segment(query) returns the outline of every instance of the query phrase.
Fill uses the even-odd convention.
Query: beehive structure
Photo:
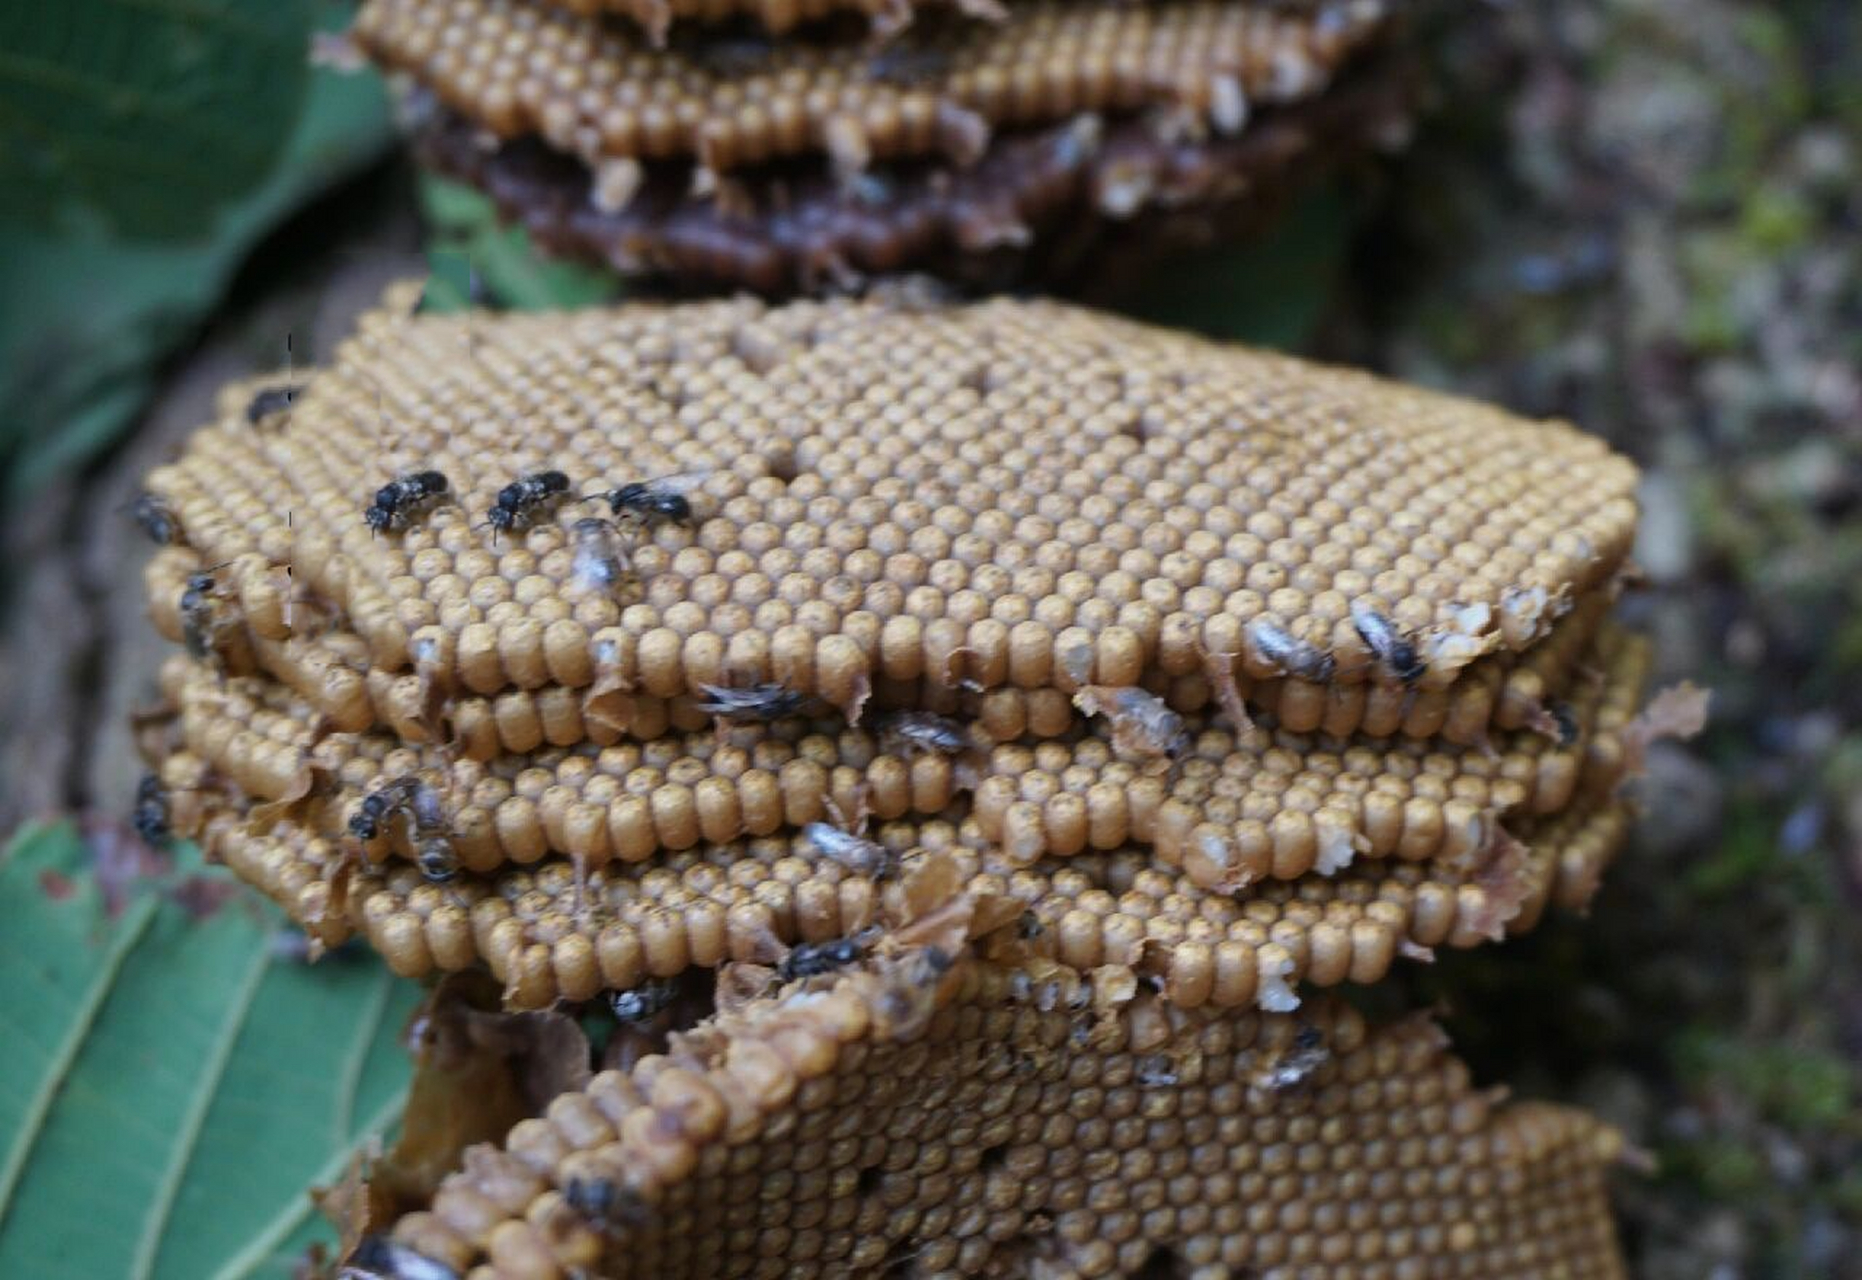
[[[1129,244],[1236,232],[1273,210],[1280,196],[1313,168],[1401,137],[1408,113],[1405,82],[1380,55],[1391,20],[1391,0],[1323,0],[1295,5],[1254,0],[1038,0],[946,6],[827,0],[643,0],[555,5],[538,0],[368,0],[352,29],[357,46],[404,85],[407,121],[422,155],[437,168],[482,187],[546,246],[687,284],[704,279],[777,293],[917,269],[970,280],[1056,272],[1117,238]]]
[[[538,315],[422,316],[401,286],[287,402],[246,384],[148,485],[167,536],[147,572],[152,618],[182,649],[165,665],[158,768],[173,821],[328,946],[361,933],[404,975],[488,966],[517,1008],[718,975],[719,1013],[639,1064],[477,1162],[381,1249],[413,1249],[461,1274],[757,1274],[776,1265],[865,1274],[1145,1274],[1154,1254],[1212,1274],[1616,1275],[1598,1180],[1614,1139],[1583,1118],[1533,1107],[1496,1109],[1418,1024],[1373,1032],[1315,992],[1380,979],[1397,961],[1497,940],[1588,899],[1622,835],[1647,649],[1608,619],[1634,531],[1633,467],[1587,436],[1457,399],[1037,301],[942,305],[905,293],[773,307],[750,299]],[[928,1146],[916,1136],[941,1092],[887,1093],[898,1059],[926,1082],[1010,1062],[1000,1113]],[[1310,1089],[1248,1086],[1284,1042],[1317,1033],[1332,1056]],[[618,1162],[627,1172],[610,1220],[566,1181]],[[704,1216],[723,1203],[754,1206],[726,1225]]]
[[[1581,1114],[1546,1105],[1510,1104],[1476,1090],[1426,1018],[1374,1029],[1343,1004],[1325,1003],[1296,1015],[1181,1011],[1144,996],[1107,1001],[1106,984],[971,961],[947,971],[910,953],[858,974],[765,1000],[681,1038],[628,1073],[608,1072],[513,1130],[503,1149],[478,1148],[440,1190],[430,1211],[404,1217],[378,1257],[400,1249],[473,1277],[837,1274],[935,1276],[1107,1275],[1600,1278],[1625,1275],[1616,1259],[1601,1173],[1622,1149],[1614,1132]]]

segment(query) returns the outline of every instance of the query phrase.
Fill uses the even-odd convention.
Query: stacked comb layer
[[[905,25],[910,5],[882,9],[877,33],[847,5],[810,13],[785,4],[739,14],[729,5],[663,6],[554,6],[530,0],[368,0],[353,29],[358,46],[409,85],[409,119],[422,152],[435,166],[482,187],[545,244],[635,272],[743,284],[771,292],[906,270],[929,270],[976,281],[1031,270],[1053,275],[1114,239],[1201,238],[1246,227],[1310,168],[1402,135],[1407,93],[1377,52],[1389,25],[1385,0],[1283,4],[1249,0],[1173,0],[1138,6],[1115,0],[1054,0],[938,9]]]
[[[540,1276],[592,1265],[627,1274],[718,1274],[760,1254],[794,1266],[1013,1274],[1131,1273],[1155,1249],[1227,1272],[1333,1260],[1322,1240],[1382,1239],[1349,1275],[1460,1274],[1608,1274],[1596,1129],[1411,1081],[1406,1032],[1369,1033],[1337,1011],[1313,1015],[1362,1066],[1333,1112],[1262,1110],[1237,1078],[1158,1068],[1169,1086],[1132,1085],[1133,1053],[1185,1062],[1197,1043],[1293,1035],[1306,987],[1377,981],[1395,962],[1528,929],[1549,905],[1583,906],[1620,838],[1646,649],[1607,620],[1634,527],[1633,467],[1577,431],[1356,374],[1179,336],[1061,305],[1001,300],[956,308],[899,295],[771,308],[753,300],[525,316],[421,316],[403,287],[290,396],[237,387],[177,461],[153,472],[139,515],[163,543],[146,575],[155,623],[184,649],[164,667],[159,804],[326,946],[361,932],[405,975],[488,966],[515,1008],[624,992],[641,1008],[716,969],[724,1007],[699,1054],[711,1067],[818,1007],[848,1020],[820,1048],[817,1087],[730,1102],[627,1196],[656,1215],[564,1226],[545,1186],[470,1191],[474,1228],[445,1207],[406,1228],[448,1265]],[[894,1055],[957,1076],[1025,1034],[1032,1057],[1011,1106],[938,1158],[962,1175],[904,1174],[929,1095],[868,1096]],[[1247,1158],[1334,1160],[1368,1142],[1357,1181],[1269,1193],[1233,1164],[1156,1202],[1115,1196],[1122,1150],[1194,1163],[1189,1116]],[[690,1216],[742,1179],[807,1194],[715,1233]],[[1086,975],[1096,1023],[1014,993],[1040,975]],[[1072,1113],[1066,1137],[1044,1099],[1110,1071],[1105,1116]],[[992,1124],[1014,1134],[1022,1217],[995,1203]],[[838,969],[858,975],[831,996],[761,1004],[765,990]],[[847,1107],[831,1174],[794,1135]],[[1400,1094],[1448,1128],[1373,1136]],[[589,1133],[674,1133],[648,1110],[610,1115]],[[1406,1142],[1468,1182],[1421,1189]],[[1118,1135],[1147,1106],[1180,1138]],[[903,1001],[924,1017],[887,1031],[875,1019]],[[1461,1079],[1432,1046],[1413,1067]]]
[[[1346,1007],[1328,1002],[1299,1016],[1184,1011],[1095,982],[969,961],[950,971],[909,952],[850,977],[816,980],[685,1033],[626,1073],[609,1071],[514,1129],[502,1148],[475,1148],[425,1212],[408,1215],[369,1255],[385,1264],[418,1259],[470,1277],[875,1275],[897,1276],[1488,1277],[1607,1280],[1622,1276],[1605,1197],[1604,1171],[1622,1150],[1617,1134],[1579,1113],[1479,1093],[1425,1018],[1374,1029]]]

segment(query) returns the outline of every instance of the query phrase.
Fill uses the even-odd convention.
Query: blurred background
[[[1418,23],[1429,100],[1408,152],[1310,194],[1263,243],[1165,268],[1123,305],[1147,317],[1332,358],[1583,424],[1647,468],[1639,561],[1648,579],[1626,608],[1658,640],[1661,683],[1689,676],[1714,690],[1712,726],[1700,740],[1656,752],[1649,810],[1586,921],[1556,920],[1525,940],[1409,973],[1417,997],[1442,1000],[1479,1077],[1601,1110],[1653,1158],[1652,1173],[1621,1176],[1617,1204],[1636,1275],[1656,1280],[1862,1275],[1862,587],[1862,7],[1845,0],[1562,0],[1461,6]],[[140,612],[142,546],[126,514],[141,472],[171,454],[228,378],[319,360],[390,279],[429,273],[435,306],[483,296],[513,308],[574,304],[619,293],[600,273],[541,262],[469,192],[420,175],[398,151],[379,79],[304,60],[314,32],[340,29],[348,12],[324,0],[201,0],[181,9],[76,0],[0,14],[0,661],[0,832],[66,816],[105,870],[139,775],[125,722],[149,691],[159,649]],[[0,1213],[23,1183],[16,1151],[0,1167]],[[244,1275],[286,1253],[240,1252]]]

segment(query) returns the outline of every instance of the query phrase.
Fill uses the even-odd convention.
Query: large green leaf
[[[393,139],[384,92],[376,76],[312,71],[300,106],[265,129],[271,175],[215,214],[210,199],[215,187],[176,186],[175,197],[198,202],[203,216],[186,242],[149,239],[159,224],[129,221],[114,231],[94,225],[57,232],[0,214],[0,469],[4,474],[0,498],[11,505],[62,471],[79,465],[116,437],[147,402],[161,361],[191,334],[224,295],[232,276],[258,239],[304,202],[383,153]],[[234,4],[201,2],[196,6],[209,13],[231,11],[268,29],[289,14],[297,25],[284,78],[302,77],[310,29],[342,22],[345,10],[327,0]],[[0,19],[0,46],[7,46],[16,28],[41,41],[44,29],[63,22],[60,5],[15,4]],[[223,159],[216,148],[195,143],[193,161],[217,166]],[[249,108],[236,97],[227,114],[240,120],[267,110],[258,100]],[[0,134],[14,107],[0,92]],[[15,188],[23,179],[0,178],[0,187]],[[138,7],[167,13],[151,1]]]
[[[254,188],[271,170],[306,92],[310,0],[62,0],[54,4],[15,3],[0,10],[0,215],[44,229],[69,229],[92,222],[139,237],[199,235],[218,207]]]
[[[335,1240],[314,1217],[306,1189],[336,1181],[352,1151],[398,1119],[410,1071],[397,1032],[420,992],[369,958],[307,965],[276,955],[277,915],[240,895],[203,914],[170,890],[183,879],[197,888],[221,882],[187,849],[169,885],[143,888],[114,919],[106,919],[81,837],[70,822],[22,833],[0,865],[0,1032],[7,1050],[0,1058],[0,1276],[244,1278],[285,1275],[311,1239]]]

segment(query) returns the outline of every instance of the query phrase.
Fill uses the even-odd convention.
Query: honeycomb
[[[340,628],[285,632],[286,578],[262,558],[246,558],[227,582],[243,604],[247,630],[229,632],[241,670],[273,676],[299,696],[334,729],[352,733],[378,727],[409,743],[447,743],[451,751],[477,761],[588,741],[601,745],[701,728],[710,721],[690,695],[662,698],[637,693],[610,679],[579,688],[551,684],[532,690],[511,689],[492,697],[455,692],[436,710],[432,675],[372,670],[367,643]],[[1372,684],[1328,689],[1294,678],[1232,675],[1243,701],[1293,731],[1437,738],[1456,745],[1482,745],[1492,730],[1511,730],[1539,723],[1593,640],[1615,594],[1604,590],[1583,598],[1524,654],[1499,653],[1476,661],[1447,697],[1409,687]],[[1073,721],[1074,705],[1064,690],[1003,687],[983,691],[933,680],[891,681],[882,677],[862,712],[925,710],[972,718],[991,740],[1058,736]],[[198,554],[172,547],[153,558],[146,576],[152,621],[169,640],[184,644],[186,627],[178,606],[190,577],[203,567]],[[1171,678],[1148,672],[1142,686],[1179,712],[1192,713],[1213,705],[1216,694],[1206,669]],[[283,640],[259,634],[276,626]]]
[[[1627,809],[1616,799],[1592,799],[1552,818],[1527,818],[1476,858],[1452,862],[1366,859],[1330,877],[1313,872],[1294,881],[1265,880],[1239,893],[1214,892],[1135,846],[1025,864],[1005,857],[967,820],[888,824],[876,833],[905,863],[932,858],[971,893],[1007,896],[1025,904],[1046,948],[1070,964],[1141,963],[1157,973],[1174,1003],[1285,1007],[1298,1001],[1294,987],[1376,982],[1401,958],[1425,956],[1434,947],[1467,948],[1531,928],[1549,905],[1582,908],[1627,831]],[[829,860],[799,833],[700,847],[639,864],[615,863],[579,879],[571,859],[553,855],[533,864],[433,885],[406,861],[367,867],[346,844],[287,823],[254,832],[243,810],[226,810],[209,818],[201,836],[208,851],[273,899],[326,946],[363,933],[396,971],[410,977],[487,965],[513,1008],[544,1008],[557,998],[580,999],[795,944],[848,936],[882,919],[888,885]]]
[[[874,159],[936,155],[964,167],[983,157],[995,132],[1058,122],[1082,113],[1159,113],[1170,131],[1238,133],[1254,108],[1307,98],[1320,90],[1342,63],[1382,32],[1386,15],[1381,0],[1325,5],[1312,13],[1228,0],[1185,0],[1134,7],[1117,0],[1032,0],[1014,5],[1000,23],[929,24],[877,51],[867,44],[717,38],[680,49],[656,49],[631,30],[520,0],[366,0],[351,33],[362,49],[387,69],[406,73],[449,106],[502,139],[534,134],[592,167],[611,204],[622,205],[641,178],[641,161],[686,160],[713,176],[798,156],[828,157],[843,174],[859,173]]]
[[[917,8],[927,7],[926,0],[545,0],[558,9],[590,17],[621,13],[641,25],[653,47],[663,47],[671,24],[725,24],[748,17],[774,36],[800,25],[822,21],[843,13],[859,14],[869,21],[874,36],[893,36],[908,26]],[[956,11],[976,19],[999,20],[1005,11],[992,0],[955,0]]]
[[[1105,294],[1164,251],[1239,236],[1265,223],[1309,176],[1405,136],[1413,92],[1395,66],[1378,65],[1314,98],[1258,112],[1238,135],[1168,136],[1144,119],[1106,121],[1093,115],[998,136],[975,164],[960,169],[937,163],[876,164],[852,185],[824,171],[734,181],[725,199],[693,194],[688,174],[648,172],[624,207],[601,207],[589,166],[531,135],[488,147],[471,119],[437,105],[423,89],[410,94],[405,110],[416,152],[428,166],[481,189],[548,251],[605,265],[625,275],[742,286],[771,295],[845,287],[866,278],[920,270],[976,289],[1029,280]]]
[[[273,900],[323,948],[360,934],[403,976],[486,968],[516,1010],[659,989],[715,990],[714,1014],[469,1155],[431,1203],[367,1246],[386,1274],[537,1277],[734,1274],[1620,1276],[1601,1180],[1620,1140],[1582,1115],[1478,1093],[1425,1020],[1374,1028],[1320,991],[1378,981],[1400,960],[1496,941],[1589,900],[1630,821],[1622,788],[1652,730],[1639,706],[1648,647],[1609,621],[1635,522],[1633,466],[1572,429],[1290,358],[1209,343],[1047,301],[945,302],[901,290],[776,307],[751,299],[535,315],[423,316],[402,286],[285,402],[269,379],[228,388],[215,419],[147,480],[160,543],[145,573],[152,621],[183,650],[165,661],[140,804]]]
[[[1426,1017],[1375,1027],[1345,1005],[1325,1001],[1293,1015],[1171,1008],[1117,975],[1033,971],[906,950],[837,976],[810,979],[700,1025],[626,1071],[608,1071],[512,1130],[502,1148],[475,1148],[426,1210],[396,1223],[389,1247],[468,1277],[812,1275],[1414,1277],[1620,1277],[1604,1177],[1624,1148],[1616,1132],[1578,1112],[1479,1091]]]
[[[774,684],[856,719],[866,706],[923,705],[926,687],[980,696],[1015,689],[1030,712],[1089,686],[1152,686],[1191,708],[1228,687],[1293,730],[1432,736],[1451,722],[1472,743],[1506,699],[1508,675],[1613,589],[1632,538],[1634,466],[1576,430],[1362,375],[1165,332],[1054,303],[998,300],[960,307],[911,306],[895,297],[770,306],[751,300],[536,315],[413,316],[407,291],[370,316],[279,417],[255,429],[238,394],[148,486],[174,513],[186,544],[159,552],[149,572],[157,621],[235,675],[265,667],[350,731],[376,720],[370,685],[449,700],[529,692],[564,731],[569,691],[673,701],[665,720],[685,728],[699,687]],[[613,532],[628,573],[589,576],[572,543],[600,503],[544,504],[530,527],[499,536],[486,522],[505,486],[549,470],[562,473],[571,499],[672,476],[690,485],[690,522],[620,520]],[[362,519],[375,494],[396,477],[433,469],[449,478],[449,499],[386,535]],[[214,567],[191,628],[181,606],[189,570]],[[1530,680],[1514,715],[1532,715]]]
[[[1612,631],[1590,655],[1604,680],[1583,683],[1567,706],[1568,742],[1523,728],[1478,748],[1400,739],[1336,739],[1251,725],[1239,731],[1206,714],[1186,718],[1183,751],[1174,758],[1121,760],[1115,734],[1099,716],[1059,739],[979,745],[971,729],[952,752],[916,750],[879,719],[871,729],[797,717],[749,734],[691,733],[599,748],[589,745],[477,761],[453,758],[444,748],[411,746],[388,734],[328,734],[314,712],[275,681],[221,678],[178,655],[164,671],[164,693],[181,711],[180,742],[254,801],[296,803],[294,817],[307,831],[339,839],[366,796],[405,776],[427,777],[440,795],[451,846],[462,866],[480,873],[562,852],[591,867],[799,828],[811,822],[938,815],[969,794],[980,833],[1018,863],[1140,843],[1210,888],[1240,889],[1258,880],[1334,873],[1358,856],[1418,860],[1468,857],[1490,842],[1492,824],[1516,814],[1555,814],[1571,804],[1587,765],[1606,760],[1611,785],[1624,754],[1612,737],[1633,714],[1644,671],[1643,647]],[[413,858],[412,842],[389,839],[377,851]]]

